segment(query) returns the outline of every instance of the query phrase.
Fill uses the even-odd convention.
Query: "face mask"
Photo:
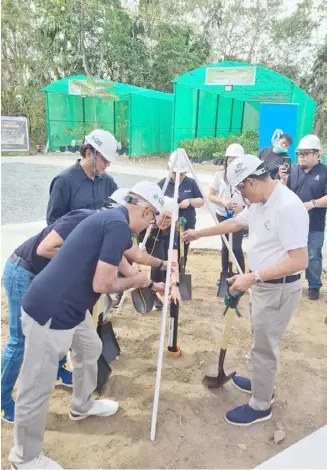
[[[274,151],[277,153],[287,153],[287,149],[284,148],[277,144],[275,147]]]

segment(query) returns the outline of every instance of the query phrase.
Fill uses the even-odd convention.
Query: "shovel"
[[[233,319],[236,314],[240,315],[239,314],[237,307],[240,298],[245,292],[236,292],[230,293],[228,287],[227,297],[228,295],[228,302],[224,313],[226,313],[226,321],[219,355],[218,364],[218,376],[211,376],[205,375],[202,381],[203,384],[209,388],[219,388],[226,384],[226,383],[236,375],[236,370],[226,376],[224,369],[224,362],[227,350],[227,348],[231,332]]]
[[[100,395],[105,385],[110,376],[112,370],[109,364],[120,354],[120,348],[116,338],[110,321],[104,323],[104,318],[107,318],[110,307],[110,303],[109,299],[106,295],[102,295],[99,299],[97,303],[93,308],[93,321],[99,336],[102,342],[102,352],[98,360],[97,391]]]
[[[225,298],[228,293],[228,284],[227,279],[232,277],[234,275],[233,270],[233,265],[231,261],[229,261],[229,251],[227,255],[228,257],[228,271],[222,271],[220,277],[218,290],[217,295],[217,297],[221,298]],[[232,249],[233,249],[233,244],[232,240],[233,238],[231,234],[231,240],[230,244]]]
[[[184,230],[181,226],[179,233],[179,254],[180,260],[179,258],[180,282],[180,288],[179,286],[181,298],[183,300],[192,300],[192,282],[191,275],[185,273],[185,262],[184,249],[183,234]]]
[[[227,376],[224,370],[224,362],[227,350],[228,343],[231,331],[233,319],[235,315],[235,311],[230,308],[226,315],[226,322],[222,339],[218,362],[218,376],[211,376],[205,375],[202,382],[206,387],[211,388],[220,388],[236,375],[236,371],[234,371]]]
[[[143,314],[150,313],[152,310],[154,306],[154,300],[155,300],[153,292],[149,287],[144,287],[146,288],[140,288],[132,290],[131,295],[133,304],[135,309],[139,314]]]

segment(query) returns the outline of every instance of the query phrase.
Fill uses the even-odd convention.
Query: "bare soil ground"
[[[44,452],[67,468],[252,468],[327,423],[327,372],[326,368],[327,346],[326,304],[327,296],[327,279],[319,302],[308,302],[305,290],[299,312],[294,316],[281,344],[281,360],[276,387],[276,399],[271,420],[248,428],[233,427],[224,421],[225,411],[246,401],[248,396],[239,391],[230,383],[220,390],[213,393],[202,387],[201,380],[205,372],[215,372],[219,347],[224,325],[222,300],[216,298],[216,280],[218,276],[220,262],[217,252],[191,253],[188,269],[193,279],[193,301],[183,303],[180,314],[179,342],[183,356],[174,359],[165,357],[162,378],[156,442],[152,443],[149,439],[160,325],[160,313],[156,312],[143,316],[136,315],[129,300],[121,314],[113,312],[112,318],[123,353],[112,366],[113,372],[103,396],[120,400],[120,409],[115,416],[108,418],[92,418],[79,422],[73,422],[67,417],[71,391],[56,388],[51,399],[44,445]],[[237,369],[238,373],[248,375],[251,369],[248,355],[251,344],[250,322],[246,296],[241,303],[242,319],[236,317],[226,359],[226,371]],[[2,468],[8,467],[7,458],[12,442],[12,425],[2,423]],[[2,343],[6,340],[8,323],[6,297],[2,295]],[[277,446],[271,439],[275,430],[281,427],[286,431],[286,439]],[[246,450],[239,449],[238,444],[245,444]]]

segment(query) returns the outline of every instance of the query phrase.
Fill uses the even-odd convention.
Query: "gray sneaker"
[[[14,463],[16,464],[11,463],[11,469],[15,469],[19,470],[20,469],[31,470],[35,469],[54,470],[58,470],[62,469],[63,470],[63,467],[53,460],[41,453],[36,457],[32,460],[27,462],[21,463]]]

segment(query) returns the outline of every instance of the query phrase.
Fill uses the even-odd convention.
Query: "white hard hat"
[[[89,143],[91,145],[109,162],[111,162],[115,160],[117,149],[117,142],[114,136],[109,132],[101,129],[97,129],[88,134],[85,138],[85,143]]]
[[[321,142],[319,138],[315,135],[305,135],[300,141],[297,148],[298,149],[302,150],[309,149],[321,150]]]
[[[237,157],[228,165],[227,170],[227,179],[229,183],[232,187],[234,189],[243,181],[250,175],[260,175],[268,172],[262,161],[258,157],[251,155],[247,154],[242,157]],[[263,168],[258,168],[261,166]]]
[[[162,213],[164,209],[164,196],[162,191],[160,187],[155,183],[150,182],[146,181],[142,181],[137,183],[133,186],[129,192],[137,195],[141,197],[150,204],[151,204],[156,211],[158,215]]]
[[[126,188],[119,188],[110,196],[110,200],[111,199],[118,204],[124,204],[125,200],[125,198],[128,194],[130,191],[130,189]]]
[[[245,152],[243,146],[237,143],[233,143],[228,146],[225,153],[225,157],[239,157],[244,156]]]
[[[179,168],[180,173],[185,173],[189,171],[189,167],[188,163],[183,154],[182,155],[180,151],[178,157],[179,161],[176,160],[175,164],[174,165],[173,172],[177,172]],[[171,168],[173,161],[175,158],[177,151],[174,151],[169,158],[168,167]]]
[[[173,198],[166,196],[164,196],[164,206],[163,210],[166,211],[173,213],[174,206],[177,206],[177,202],[175,202]]]

